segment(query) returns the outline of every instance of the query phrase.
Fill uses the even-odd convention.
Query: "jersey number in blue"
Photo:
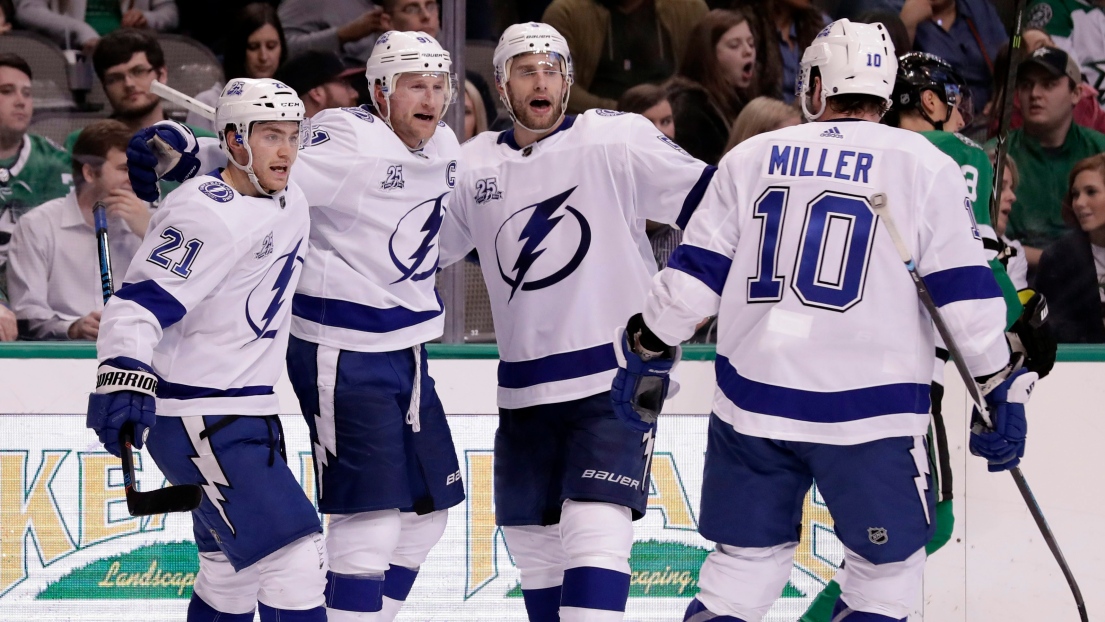
[[[826,191],[808,204],[790,287],[805,305],[843,312],[861,300],[877,221],[866,198]],[[784,187],[770,187],[762,194],[755,204],[753,214],[762,224],[756,276],[748,279],[748,303],[775,302],[781,299],[785,276],[777,273],[780,238],[789,196],[789,189]],[[842,249],[840,257],[826,257],[826,241],[843,237]]]
[[[867,66],[872,67],[881,67],[881,54],[875,53],[876,54],[867,53]]]
[[[165,241],[153,250],[147,261],[169,270],[174,274],[186,279],[191,275],[191,267],[203,245],[202,241],[192,238],[185,243],[183,234],[174,227],[168,227],[162,232],[160,237]],[[174,263],[167,255],[181,248],[183,246],[187,249],[182,259]]]

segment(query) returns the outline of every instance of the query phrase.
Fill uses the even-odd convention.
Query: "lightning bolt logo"
[[[910,451],[915,463],[918,475],[914,478],[921,502],[924,508],[927,522],[931,523],[930,509],[928,503],[926,492],[929,486],[928,484],[929,464],[928,455],[922,437],[915,437],[913,446]]]
[[[655,436],[655,427],[643,434],[642,443],[645,447],[643,456],[647,459],[641,476],[639,479],[642,490],[647,490],[648,477],[650,472],[651,463],[653,456]]]
[[[290,252],[277,258],[274,262],[273,267],[283,261],[269,291],[273,294],[262,315],[260,323],[254,322],[249,312],[250,308],[250,302],[254,293],[259,291],[255,288],[250,294],[246,302],[246,315],[247,321],[256,335],[254,341],[265,338],[271,339],[275,337],[278,331],[269,329],[282,307],[297,264],[303,261],[298,252],[303,243],[302,238]],[[268,279],[262,279],[262,284]]]
[[[339,349],[319,345],[317,353],[317,369],[318,413],[313,416],[316,440],[312,443],[316,465],[316,479],[319,499],[323,498],[323,474],[331,455],[336,458],[337,451],[334,409],[335,405],[334,392],[336,381]]]
[[[515,275],[512,279],[503,269],[500,257],[499,270],[502,278],[512,288],[508,303],[519,290],[530,291],[545,288],[561,281],[573,272],[580,264],[588,251],[591,239],[590,227],[583,215],[576,209],[566,204],[567,199],[577,187],[573,187],[565,192],[520,210],[507,219],[501,227],[496,237],[496,249],[498,254],[499,239],[507,225],[512,220],[527,211],[533,210],[516,241],[523,243],[510,271]],[[542,245],[551,232],[564,218],[566,214],[554,215],[561,207],[578,221],[580,229],[580,242],[574,254],[567,264],[549,276],[531,281],[525,279],[537,260],[548,250]]]
[[[227,500],[218,486],[229,488],[230,484],[211,448],[210,437],[201,438],[200,434],[206,427],[202,417],[181,417],[181,421],[188,435],[195,453],[190,459],[196,467],[205,481],[201,485],[207,498],[216,508],[232,533],[236,535],[235,525],[228,519],[224,504]]]
[[[429,256],[431,251],[435,248],[445,212],[443,202],[448,193],[444,193],[437,198],[424,201],[408,212],[400,221],[389,240],[389,252],[394,265],[398,268],[401,274],[400,278],[391,283],[395,284],[406,280],[419,281],[429,278],[435,274],[439,263],[436,257],[432,267],[419,273],[418,270]],[[404,239],[400,235],[405,220],[410,216],[428,204],[432,205],[430,212],[419,230],[422,235],[422,240],[416,249],[408,258],[410,265],[400,260],[396,253],[395,245],[397,238]]]

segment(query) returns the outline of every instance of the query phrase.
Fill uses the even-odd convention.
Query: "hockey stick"
[[[910,251],[903,241],[889,212],[886,195],[878,192],[869,199],[877,217],[882,221],[913,281],[919,298],[929,314],[939,334],[943,340],[975,406],[989,429],[993,427],[981,390],[967,368],[959,349],[933,300],[927,287],[918,271]],[[1088,622],[1086,607],[1077,582],[1045,518],[1041,509],[1019,467],[1009,469],[1019,491],[1044,539],[1056,560],[1073,594],[1082,622]]]
[[[1016,70],[1020,63],[1023,50],[1022,23],[1026,0],[1017,0],[1017,7],[1009,44],[1008,65],[1000,102],[1001,115],[995,142],[994,181],[989,206],[992,226],[996,226],[1000,207],[1000,198],[1004,176],[1004,164],[1008,149],[1007,138],[1013,110],[1013,96],[1010,91],[1015,88]]]
[[[151,83],[150,92],[169,102],[195,113],[211,121],[215,121],[215,110],[214,108],[178,91],[161,82],[155,80]]]
[[[134,438],[134,423],[128,422],[122,426],[119,435],[120,453],[128,512],[133,516],[157,515],[173,512],[185,512],[194,510],[200,505],[202,491],[201,487],[193,484],[172,486],[147,492],[137,492],[132,450]],[[93,209],[93,216],[98,249],[98,256],[103,297],[105,305],[113,294],[113,287],[107,229],[106,206],[101,202],[97,202]]]

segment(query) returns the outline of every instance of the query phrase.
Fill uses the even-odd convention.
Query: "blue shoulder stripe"
[[[676,221],[676,225],[681,229],[685,229],[691,217],[703,198],[709,184],[717,170],[717,166],[707,165],[704,169],[699,179],[689,192],[685,200],[680,213]]]
[[[731,259],[720,253],[688,244],[680,244],[670,257],[667,267],[684,272],[702,282],[720,296],[729,273],[732,263]]]
[[[146,309],[154,315],[163,330],[180,321],[185,315],[188,310],[180,302],[152,279],[135,283],[125,283],[114,295],[120,299],[132,301]]]
[[[938,271],[924,276],[923,280],[929,290],[935,304],[939,307],[955,302],[967,300],[977,300],[995,298],[1002,298],[1002,293],[998,286],[992,271],[988,266],[965,266]]]

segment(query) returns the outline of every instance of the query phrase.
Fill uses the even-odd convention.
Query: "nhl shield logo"
[[[877,545],[885,545],[888,541],[888,534],[886,528],[878,527],[872,527],[867,529],[870,542]]]

